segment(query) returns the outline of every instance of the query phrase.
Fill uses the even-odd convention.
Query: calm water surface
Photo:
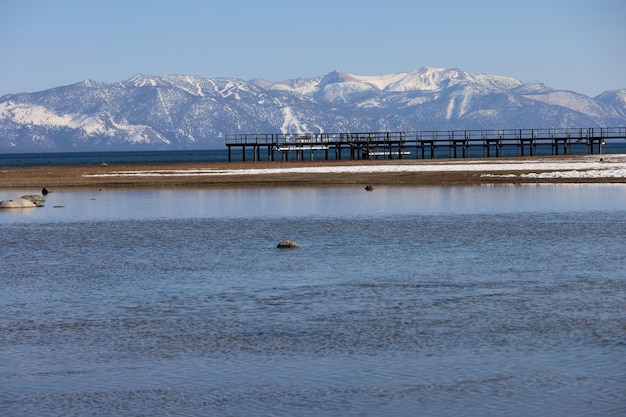
[[[223,416],[624,416],[626,405],[626,185],[545,185],[482,187],[380,187],[369,193],[360,188],[208,189],[72,191],[54,190],[43,208],[0,211],[0,286],[0,414],[4,416],[159,416],[164,415]],[[298,250],[276,250],[276,244],[287,237],[300,242]],[[0,200],[17,197],[33,190],[0,191]]]

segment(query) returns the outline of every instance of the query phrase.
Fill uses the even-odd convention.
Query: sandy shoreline
[[[50,188],[161,187],[234,187],[289,186],[401,185],[408,186],[431,185],[467,185],[521,183],[626,183],[626,155],[620,154],[547,157],[429,160],[323,161],[220,163],[195,163],[118,165],[0,168],[0,188]]]

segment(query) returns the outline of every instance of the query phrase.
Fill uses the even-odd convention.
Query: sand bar
[[[0,188],[62,188],[69,187],[92,188],[115,187],[172,187],[187,186],[192,187],[319,186],[364,185],[474,185],[490,183],[569,183],[576,182],[599,183],[626,183],[626,154],[593,155],[511,158],[426,160],[313,161],[279,162],[213,163],[140,164],[77,166],[0,168]]]

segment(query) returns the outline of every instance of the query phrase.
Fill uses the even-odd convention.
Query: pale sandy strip
[[[85,177],[153,177],[250,175],[277,174],[324,173],[388,173],[411,172],[456,172],[471,171],[475,172],[520,171],[540,171],[536,173],[519,174],[521,176],[535,178],[622,178],[626,177],[626,155],[611,155],[602,157],[592,156],[574,160],[567,159],[556,161],[552,160],[546,161],[539,160],[479,162],[471,161],[449,161],[440,163],[384,165],[319,166],[279,168],[227,169],[220,169],[156,170],[119,171],[103,174],[84,174]],[[498,174],[483,174],[493,176]]]

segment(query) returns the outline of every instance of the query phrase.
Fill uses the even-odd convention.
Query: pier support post
[[[416,149],[415,159],[425,159],[427,146],[430,152],[429,159],[437,159],[437,145],[448,147],[448,155],[453,158],[470,157],[472,148],[483,146],[483,157],[503,157],[504,151],[517,148],[517,156],[545,154],[559,155],[582,151],[588,154],[603,153],[605,140],[626,139],[626,126],[613,128],[571,128],[480,130],[393,132],[381,132],[305,134],[226,134],[226,142],[228,162],[251,159],[258,161],[265,160],[261,148],[267,146],[267,161],[289,160],[292,151],[294,160],[315,159],[317,150],[324,152],[320,156],[328,160],[333,158],[328,151],[334,147],[334,159],[338,160],[349,157],[342,154],[345,146],[350,159],[393,159],[397,151],[398,159],[404,159],[405,149]],[[241,160],[237,155],[233,155],[233,148],[235,153],[241,151]],[[247,156],[247,149],[251,147],[251,155]],[[406,154],[413,156],[412,150]],[[274,154],[280,151],[281,157]]]

